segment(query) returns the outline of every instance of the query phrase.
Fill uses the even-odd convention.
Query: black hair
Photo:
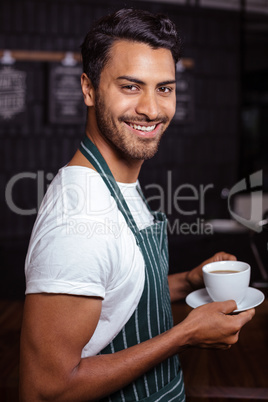
[[[86,36],[81,46],[82,59],[83,63],[83,72],[90,78],[95,89],[98,88],[101,72],[108,61],[110,56],[110,50],[113,44],[117,40],[128,40],[147,44],[154,49],[165,48],[171,51],[175,65],[179,59],[181,44],[175,25],[167,16],[160,14],[153,14],[147,11],[134,9],[122,9],[112,14],[104,17],[95,23]]]

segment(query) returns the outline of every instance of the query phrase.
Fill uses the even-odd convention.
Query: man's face
[[[96,95],[95,109],[97,125],[101,134],[108,143],[112,145],[114,149],[126,158],[142,160],[151,158],[156,152],[161,138],[174,115],[176,102],[175,93],[175,67],[171,52],[163,48],[153,50],[146,44],[122,40],[114,43],[110,52],[111,58],[101,73],[99,86]]]

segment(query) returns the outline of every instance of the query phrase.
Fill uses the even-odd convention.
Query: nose
[[[156,120],[159,114],[159,106],[157,98],[157,95],[153,92],[149,91],[145,91],[139,98],[138,102],[136,106],[136,112],[141,115],[145,115],[148,120]]]

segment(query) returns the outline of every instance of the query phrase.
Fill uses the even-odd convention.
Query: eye
[[[138,90],[138,87],[134,85],[130,84],[128,85],[126,85],[122,86],[122,89],[129,92],[133,92]]]
[[[164,94],[170,94],[173,90],[173,88],[164,86],[161,87],[160,88],[159,86],[158,91]]]

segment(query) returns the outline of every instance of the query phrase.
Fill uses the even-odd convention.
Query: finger
[[[226,300],[228,301],[221,302],[217,302],[220,308],[222,313],[225,314],[229,314],[233,312],[233,311],[237,309],[237,305],[235,301],[233,300]]]
[[[197,346],[204,349],[218,349],[225,350],[230,349],[232,345],[231,344],[221,343],[213,343],[209,345],[204,343],[200,344]]]
[[[233,317],[237,317],[237,318],[240,323],[241,327],[251,320],[255,314],[255,309],[250,309],[246,311],[240,313]]]
[[[236,256],[235,256],[231,254],[227,254],[227,258],[224,259],[227,260],[236,261],[237,260]]]
[[[225,252],[223,251],[218,253],[213,257],[216,257],[216,261],[225,261],[229,260],[233,261],[237,260],[236,256],[233,255]]]

